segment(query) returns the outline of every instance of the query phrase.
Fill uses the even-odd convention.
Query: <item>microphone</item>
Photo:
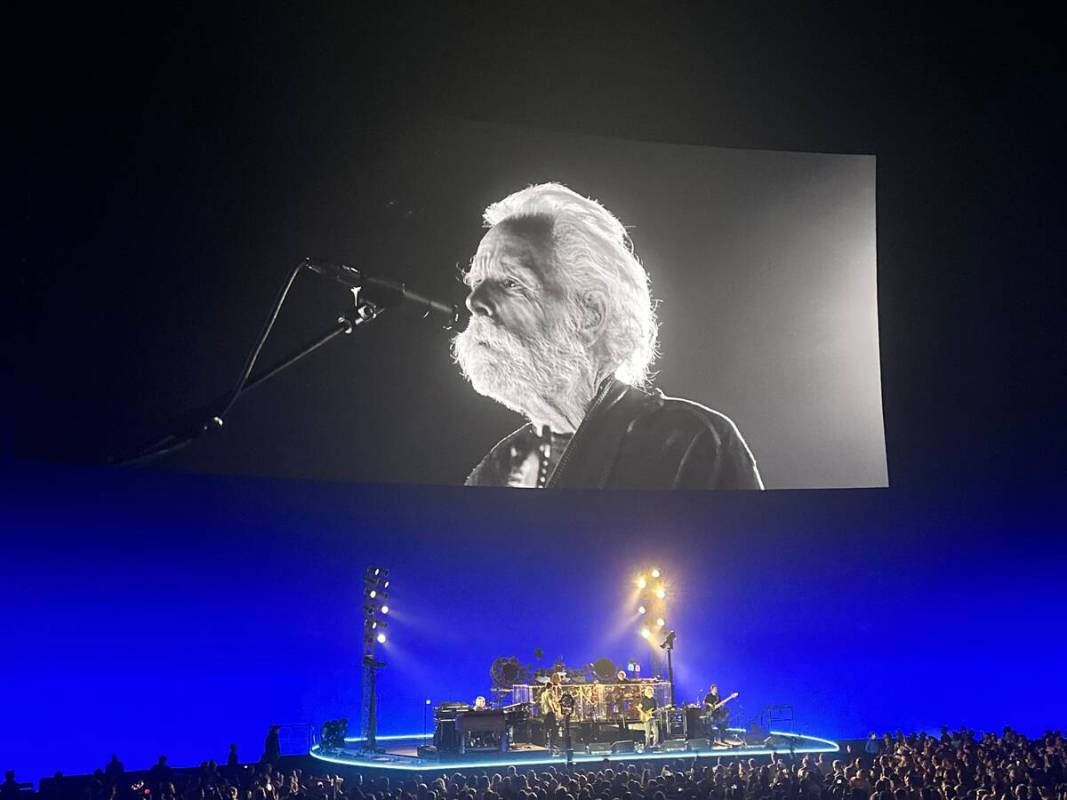
[[[332,279],[347,287],[360,290],[359,296],[380,307],[385,308],[408,304],[421,311],[424,318],[433,314],[447,318],[446,330],[454,328],[467,316],[465,307],[456,304],[452,304],[424,295],[409,288],[404,282],[370,276],[356,268],[344,264],[308,257],[303,260],[303,266],[317,273]]]

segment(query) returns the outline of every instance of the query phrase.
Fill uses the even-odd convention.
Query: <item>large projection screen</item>
[[[658,322],[658,356],[651,366],[651,387],[711,409],[733,422],[754,457],[765,489],[887,487],[878,344],[874,156],[731,149],[621,140],[435,117],[354,133],[351,146],[294,155],[309,163],[306,181],[255,203],[270,216],[248,215],[246,230],[219,232],[208,214],[184,223],[192,240],[227,241],[226,248],[200,248],[198,260],[172,266],[200,277],[205,291],[162,300],[148,281],[134,282],[138,252],[105,258],[88,247],[80,254],[99,281],[97,312],[103,319],[119,304],[151,304],[167,324],[146,331],[143,317],[102,325],[94,351],[120,354],[134,342],[150,370],[130,368],[109,378],[107,357],[92,365],[96,381],[74,381],[77,407],[87,416],[99,407],[92,427],[54,412],[46,371],[23,376],[21,454],[64,458],[119,451],[185,409],[201,404],[229,387],[289,266],[308,254],[357,267],[367,274],[403,282],[422,293],[462,305],[469,289],[461,282],[486,231],[481,217],[487,206],[527,186],[555,181],[599,203],[624,225],[648,280]],[[371,482],[460,485],[493,446],[525,423],[523,416],[473,389],[452,359],[449,331],[401,306],[312,355],[239,402],[222,431],[154,463],[156,467],[186,471]],[[260,360],[262,365],[292,350],[325,327],[352,301],[347,289],[319,275],[300,274]],[[107,441],[79,442],[87,431]]]

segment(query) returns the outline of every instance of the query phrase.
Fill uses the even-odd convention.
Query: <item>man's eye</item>
[[[514,280],[509,278],[501,279],[501,285],[503,288],[510,289],[518,288],[520,284]]]

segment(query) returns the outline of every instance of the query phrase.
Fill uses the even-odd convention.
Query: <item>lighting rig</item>
[[[637,609],[640,625],[639,633],[642,638],[651,643],[663,639],[659,647],[665,651],[667,664],[668,680],[670,687],[670,703],[674,704],[675,697],[673,679],[672,653],[676,636],[675,631],[666,629],[666,601],[668,593],[667,585],[660,569],[653,568],[641,574],[635,579],[637,591],[636,597]]]
[[[388,623],[385,618],[390,611],[386,602],[390,583],[388,570],[372,565],[364,569],[363,584],[362,711],[361,718],[362,750],[376,752],[377,714],[376,671],[386,665],[378,660],[375,651],[377,645],[385,645],[387,638],[385,632]]]

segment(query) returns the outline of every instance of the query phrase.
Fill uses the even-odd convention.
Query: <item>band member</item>
[[[465,276],[472,321],[453,341],[453,356],[475,391],[524,416],[527,423],[494,446],[465,481],[469,486],[659,489],[763,489],[753,455],[735,424],[725,415],[691,401],[666,396],[649,385],[650,366],[657,349],[657,322],[647,274],[635,256],[626,228],[608,209],[558,183],[529,186],[489,206],[483,215],[487,231]]]
[[[484,696],[477,696],[474,701],[473,708],[476,711],[486,711],[490,709]]]
[[[718,690],[717,684],[712,683],[704,699],[705,711],[712,711],[717,708],[718,708],[721,701]]]
[[[616,674],[616,681],[619,683],[624,683],[628,682],[627,673],[623,670],[619,670]]]
[[[708,732],[710,737],[716,740],[721,740],[723,727],[725,727],[728,716],[724,701],[720,697],[717,684],[712,683],[704,699],[704,706],[708,722]]]
[[[552,674],[549,684],[545,686],[541,694],[539,702],[544,727],[546,747],[552,748],[558,733],[558,718],[561,713],[560,701],[562,696],[562,675],[557,672]]]
[[[655,712],[658,706],[652,687],[646,687],[643,692],[643,696],[639,705],[641,717],[645,725],[646,743],[646,749],[652,748],[658,744],[658,727]]]

